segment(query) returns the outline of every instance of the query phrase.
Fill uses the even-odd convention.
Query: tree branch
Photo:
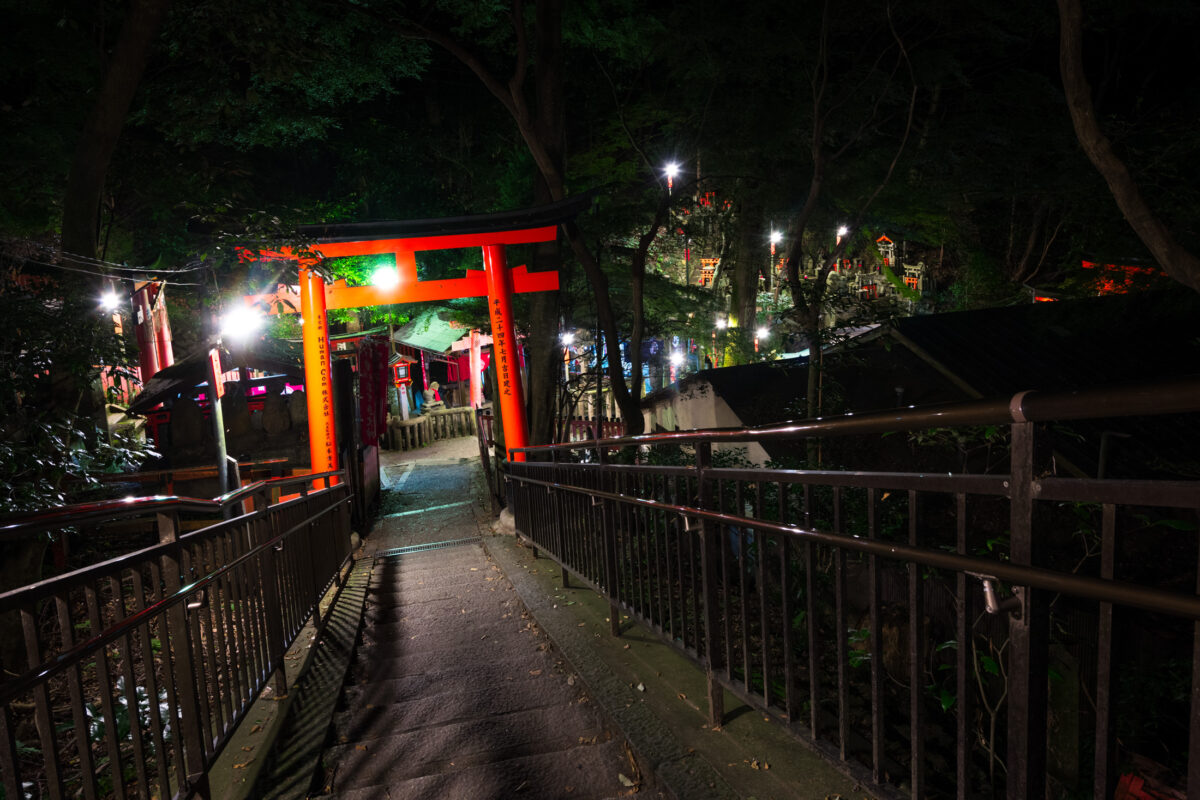
[[[1181,246],[1143,198],[1135,179],[1103,133],[1097,119],[1082,61],[1082,10],[1079,0],[1058,0],[1061,29],[1060,40],[1060,67],[1066,99],[1077,138],[1086,155],[1106,182],[1120,211],[1160,265],[1171,278],[1200,293],[1200,260]]]

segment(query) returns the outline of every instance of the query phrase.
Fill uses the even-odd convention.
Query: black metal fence
[[[878,796],[945,797],[1111,797],[1125,769],[1157,769],[1200,798],[1200,607],[1197,528],[1200,482],[1192,480],[1105,480],[1055,476],[1053,438],[1068,421],[1193,412],[1200,410],[1200,379],[1131,389],[1067,394],[1024,393],[1002,401],[841,417],[754,429],[682,432],[527,449],[530,461],[508,464],[509,498],[520,534],[613,602],[613,630],[624,612],[688,655],[708,673],[712,722],[723,719],[722,688],[773,716]],[[914,453],[938,439],[929,429],[981,440],[1001,453],[1000,474],[858,470],[851,461],[890,447]],[[769,469],[738,463],[736,446],[751,441],[774,447],[797,443],[810,459],[817,441],[840,469]],[[1191,413],[1178,424],[1197,424]]]
[[[6,798],[210,796],[206,772],[270,680],[285,694],[283,656],[334,583],[344,579],[350,555],[349,491],[343,474],[338,485],[314,488],[328,474],[261,481],[212,501],[172,497],[111,501],[0,520],[0,534],[6,541],[102,524],[117,525],[127,532],[150,526],[159,543],[0,595],[0,620],[19,637],[26,669],[0,683],[0,776]]]

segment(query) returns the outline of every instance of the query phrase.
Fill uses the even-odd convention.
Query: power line
[[[168,274],[191,273],[205,269],[203,265],[193,267],[177,268],[134,267],[71,253],[61,252],[60,257],[65,260],[81,264],[107,267],[108,269],[120,271],[159,274]]]
[[[24,258],[25,262],[53,269],[92,276],[112,280],[125,281],[131,283],[137,283],[140,279],[136,277],[104,273],[42,261],[30,258]],[[175,286],[199,286],[203,284],[192,282],[182,282],[173,280],[168,283]]]

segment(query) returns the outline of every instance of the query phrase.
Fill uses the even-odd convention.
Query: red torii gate
[[[557,271],[529,273],[524,265],[508,269],[505,246],[554,241],[559,223],[576,215],[592,200],[589,194],[530,210],[449,219],[331,225],[301,227],[298,232],[315,238],[312,257],[284,248],[279,251],[260,251],[261,258],[298,260],[300,268],[300,309],[302,321],[305,380],[312,471],[316,473],[337,470],[338,464],[333,414],[327,315],[328,309],[487,296],[497,371],[497,391],[507,448],[518,448],[527,445],[527,429],[512,317],[511,296],[514,292],[551,291],[559,288]],[[393,254],[399,279],[392,289],[373,286],[348,287],[343,279],[328,286],[313,267],[320,258]],[[465,278],[418,281],[415,252],[482,247],[484,270],[468,270]],[[247,295],[247,304],[269,303],[274,310],[287,294]],[[524,453],[515,453],[514,459],[524,461]]]

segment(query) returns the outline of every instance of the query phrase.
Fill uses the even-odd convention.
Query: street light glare
[[[117,311],[120,306],[120,299],[114,291],[108,291],[103,294],[100,299],[100,305],[102,310],[109,313]]]
[[[848,232],[848,227],[843,225],[838,228],[837,233],[839,237],[845,236]]]
[[[679,367],[684,363],[684,355],[678,351],[671,352],[669,359],[672,366]]]
[[[770,242],[773,244],[777,244],[782,241],[783,235],[780,231],[776,231],[772,231],[770,235]]]
[[[722,330],[726,329],[728,322],[723,318],[719,318],[716,322],[717,329]]]
[[[372,274],[371,281],[372,285],[382,289],[392,289],[399,285],[399,276],[397,270],[391,266],[379,266]]]
[[[232,309],[224,314],[221,318],[220,332],[221,336],[237,340],[243,340],[251,336],[261,328],[263,323],[263,318],[257,309],[247,306],[240,306]]]
[[[560,335],[560,340],[562,344],[568,346],[574,343],[575,339],[575,334],[572,332],[565,332]]]
[[[666,165],[665,169],[665,173],[669,178],[673,178],[677,176],[679,172],[679,164],[675,162],[671,162]]]
[[[769,329],[766,327],[759,327],[757,330],[757,335],[759,339],[766,339],[769,335]]]

